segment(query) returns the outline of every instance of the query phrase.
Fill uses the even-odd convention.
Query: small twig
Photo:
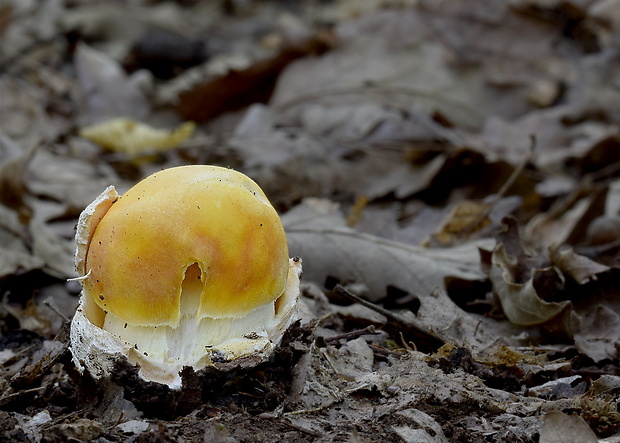
[[[482,323],[483,322],[479,321],[478,322],[476,325],[473,335],[475,337],[477,334],[478,330]]]
[[[617,174],[620,170],[620,163],[616,162],[609,165],[593,172],[589,174],[592,182],[598,182],[607,179],[611,180],[615,174]]]
[[[56,307],[46,300],[42,303],[54,312],[66,322],[68,322],[71,320],[67,317],[61,312]]]
[[[47,353],[35,364],[29,365],[13,375],[10,380],[11,385],[20,385],[25,383],[29,384],[36,380],[41,379],[58,361],[68,350],[68,344],[64,343],[60,348],[51,350]]]
[[[373,334],[378,334],[375,329],[374,325],[370,325],[365,328],[360,330],[353,331],[330,337],[324,339],[326,343],[331,343],[336,342],[342,339],[351,340],[359,337],[364,335]]]
[[[33,393],[37,393],[45,391],[48,388],[44,387],[37,387],[35,388],[20,390],[16,392],[0,397],[0,406],[4,406],[14,399],[27,394]]]
[[[316,332],[317,328],[319,327],[322,322],[330,318],[334,314],[330,313],[327,313],[318,318],[313,319],[307,326],[311,329],[312,333]]]
[[[284,413],[283,416],[292,416],[304,414],[309,413],[315,413],[320,412],[328,408],[329,408],[335,404],[341,402],[343,398],[337,398],[332,401],[326,404],[320,406],[316,408],[307,409],[291,411],[287,412]]]
[[[404,337],[402,333],[403,332],[399,332],[400,338],[404,348],[410,351],[417,351],[417,345],[413,342],[407,342]]]
[[[122,420],[124,417],[124,411],[121,411],[118,418],[117,419],[113,425],[108,428],[111,429],[115,427],[119,424],[120,424]]]
[[[394,356],[397,358],[401,358],[404,354],[401,352],[395,351],[373,343],[369,345],[373,353],[377,354],[384,357]]]
[[[337,294],[347,298],[368,308],[383,315],[401,327],[412,331],[434,341],[438,341],[442,344],[446,344],[445,340],[440,337],[433,332],[427,330],[397,314],[364,299],[350,292],[340,285],[335,285],[337,286],[332,290]]]
[[[84,408],[79,410],[60,415],[47,422],[42,424],[40,430],[44,431],[58,425],[62,423],[66,423],[70,422],[72,418],[83,417],[85,413]]]
[[[382,307],[377,305],[354,294],[349,291],[339,284],[334,287],[333,291],[337,294],[347,298],[372,310],[379,313],[392,320],[398,323],[408,323],[405,319],[398,315]]]

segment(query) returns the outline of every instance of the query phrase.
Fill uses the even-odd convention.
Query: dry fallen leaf
[[[145,124],[124,118],[118,118],[83,128],[79,132],[80,136],[98,144],[105,149],[116,152],[121,152],[133,157],[148,151],[163,151],[176,147],[192,135],[195,129],[195,124],[191,122],[184,123],[173,131],[158,129]]]
[[[75,66],[77,77],[77,83],[75,91],[76,103],[79,107],[78,122],[80,126],[92,124],[120,116],[139,119],[145,118],[150,113],[150,105],[145,92],[150,88],[150,75],[145,71],[138,71],[130,76],[126,74],[118,62],[108,55],[81,43],[77,48],[75,58]]]
[[[411,408],[398,411],[395,415],[409,420],[412,423],[407,423],[407,425],[395,426],[395,432],[404,442],[431,443],[446,443],[448,442],[441,427],[434,418],[419,410]]]
[[[36,217],[29,222],[30,234],[32,237],[32,248],[34,254],[44,260],[46,270],[49,274],[62,279],[76,276],[73,260],[74,252],[74,243],[72,239],[64,239],[55,234],[44,221]]]
[[[577,415],[568,415],[558,411],[551,411],[545,415],[543,426],[540,432],[540,443],[598,443],[598,439],[594,433],[583,419]]]
[[[488,219],[489,205],[477,201],[469,200],[464,200],[457,203],[448,216],[443,222],[439,229],[433,234],[433,238],[443,245],[450,245],[460,238],[466,237],[478,231],[483,229],[490,224],[490,220]]]
[[[422,295],[430,294],[436,287],[443,287],[444,280],[447,276],[475,280],[483,278],[478,262],[478,247],[490,248],[495,241],[488,238],[480,241],[449,249],[430,249],[408,245],[361,233],[347,227],[343,217],[332,203],[323,200],[309,199],[306,203],[295,208],[284,215],[283,220],[289,241],[290,254],[304,256],[304,273],[309,280],[321,283],[329,276],[336,278],[342,282],[362,282],[369,287],[368,299],[375,301],[382,299],[386,294],[387,286],[391,285],[406,291]]]
[[[596,279],[598,274],[608,271],[609,267],[598,263],[584,256],[576,254],[569,246],[550,247],[550,257],[554,264],[566,275],[570,277],[579,284],[583,284]]]
[[[210,74],[201,73],[199,84],[178,93],[177,110],[184,119],[200,122],[205,122],[225,112],[233,111],[257,102],[263,102],[269,99],[273,86],[281,72],[288,64],[301,57],[320,54],[330,49],[334,42],[333,36],[326,30],[291,43],[270,56],[256,59],[242,59],[240,68],[234,65],[239,60],[232,58],[231,62],[219,68],[225,72],[218,74]]]
[[[19,247],[11,244],[8,248],[4,247],[0,247],[0,280],[8,277],[20,275],[36,269],[43,268],[44,262],[40,257],[32,255],[28,252],[19,250]],[[0,236],[4,239],[4,234],[0,227]]]
[[[376,302],[383,299],[395,289],[419,298],[420,306],[417,312],[403,311],[402,315],[410,322],[435,332],[445,340],[461,345],[486,346],[497,339],[499,329],[493,320],[480,316],[470,315],[457,306],[444,292],[444,282],[448,277],[466,280],[480,280],[482,275],[479,263],[479,248],[491,248],[495,240],[483,239],[456,247],[443,249],[433,249],[403,244],[356,231],[346,226],[345,220],[333,203],[324,200],[308,199],[305,203],[294,208],[283,217],[290,253],[304,257],[304,276],[308,280],[324,285],[329,278],[343,283],[352,282],[362,283],[369,289],[364,298]]]
[[[603,304],[599,304],[586,316],[582,320],[574,335],[575,343],[578,350],[589,357],[596,362],[607,360],[616,360],[620,359],[620,316],[618,312]]]
[[[516,262],[517,258],[506,251],[504,244],[498,244],[493,253],[493,264],[489,276],[495,291],[500,299],[504,313],[512,323],[525,326],[537,325],[545,323],[556,323],[558,330],[565,333],[571,330],[571,320],[572,306],[569,301],[555,302],[547,302],[540,298],[534,285],[534,279],[538,276],[554,269],[550,267],[546,267],[532,270],[532,276],[524,282],[515,281],[515,277],[511,272],[510,268]]]
[[[596,362],[619,359],[620,318],[617,314],[617,289],[614,281],[617,271],[576,253],[569,246],[550,247],[549,258],[539,251],[527,251],[518,233],[518,227],[513,219],[504,219],[507,230],[500,235],[500,243],[496,246],[491,258],[492,264],[489,274],[495,292],[500,300],[504,314],[513,324],[525,326],[540,325],[546,332],[574,339],[578,350]]]

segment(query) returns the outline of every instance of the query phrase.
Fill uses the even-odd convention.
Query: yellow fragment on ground
[[[177,147],[185,140],[193,135],[196,125],[192,122],[186,122],[173,131],[158,129],[142,123],[126,118],[117,118],[83,128],[79,131],[80,136],[99,145],[105,149],[116,152],[122,152],[134,157],[143,153],[153,151],[163,151]]]

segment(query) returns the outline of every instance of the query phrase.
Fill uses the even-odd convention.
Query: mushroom
[[[226,369],[253,366],[268,359],[296,315],[301,267],[300,258],[289,259],[285,233],[277,213],[257,184],[242,173],[221,167],[196,165],[166,169],[147,177],[121,196],[110,186],[83,211],[77,224],[75,264],[82,287],[80,302],[71,325],[71,352],[79,372],[86,370],[96,379],[109,376],[119,354],[138,366],[141,378],[167,385],[174,390],[181,387],[180,371],[187,365],[197,370],[210,366]]]

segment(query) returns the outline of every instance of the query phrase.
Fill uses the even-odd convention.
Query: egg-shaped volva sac
[[[76,235],[76,268],[83,287],[80,304],[72,322],[71,335],[71,350],[78,369],[87,370],[97,379],[111,371],[113,355],[121,352],[133,364],[139,364],[142,378],[180,388],[179,372],[185,365],[199,369],[209,366],[233,367],[255,364],[268,358],[295,317],[299,292],[300,258],[289,259],[285,233],[278,215],[259,186],[245,175],[230,169],[212,166],[185,166],[163,170],[144,179],[121,196],[110,186],[80,215]]]

